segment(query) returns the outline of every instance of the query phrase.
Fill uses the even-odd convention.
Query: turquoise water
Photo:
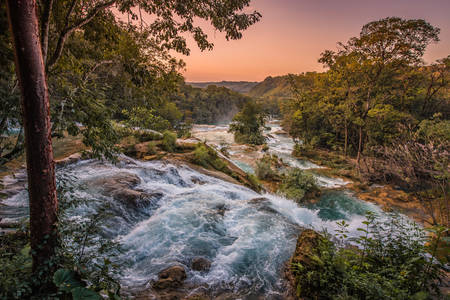
[[[321,196],[318,202],[314,204],[307,206],[312,209],[318,210],[318,216],[323,220],[335,221],[342,220],[350,220],[356,215],[360,216],[364,216],[367,211],[379,211],[379,208],[373,204],[365,202],[359,199],[354,196],[349,192],[341,191],[325,191]]]

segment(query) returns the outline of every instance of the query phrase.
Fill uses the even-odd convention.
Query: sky
[[[346,42],[350,37],[358,35],[362,26],[368,22],[391,16],[396,16],[409,19],[424,19],[434,26],[441,28],[440,42],[429,46],[424,57],[425,61],[429,63],[450,54],[450,0],[252,0],[250,9],[259,11],[262,15],[262,19],[244,32],[241,40],[226,41],[224,34],[214,31],[209,24],[200,23],[216,47],[211,51],[200,51],[193,40],[188,37],[188,44],[191,49],[190,56],[176,54],[186,62],[186,69],[183,73],[188,82],[220,81],[224,80],[239,81],[261,81],[268,76],[273,76],[310,71],[323,71],[322,65],[316,62],[325,49],[335,50],[337,41]]]

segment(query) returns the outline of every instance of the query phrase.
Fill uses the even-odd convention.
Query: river
[[[90,217],[100,209],[109,209],[113,216],[99,224],[102,235],[117,241],[123,246],[124,250],[119,259],[127,262],[127,266],[123,267],[121,280],[124,287],[144,287],[149,288],[161,270],[175,264],[183,264],[187,272],[187,284],[201,291],[206,291],[213,296],[225,293],[234,293],[238,299],[283,299],[283,267],[294,251],[297,237],[302,228],[312,228],[333,233],[336,228],[336,221],[344,219],[349,223],[350,236],[358,234],[357,228],[361,225],[366,211],[382,212],[377,206],[360,200],[353,196],[349,190],[325,190],[317,204],[301,207],[292,201],[273,194],[259,194],[245,187],[202,174],[185,166],[177,166],[161,161],[142,162],[123,156],[117,165],[95,160],[86,160],[58,168],[57,173],[58,177],[70,178],[72,189],[65,197],[86,200],[83,204],[71,209],[70,213],[73,220]],[[231,160],[247,171],[252,171],[251,163],[258,155],[239,145],[233,145],[225,126],[195,126],[193,135],[219,147],[228,143]],[[121,176],[137,178],[133,189],[141,192],[148,198],[135,206],[121,200],[107,193],[95,183],[114,176]],[[319,167],[310,162],[298,160],[290,155],[294,143],[286,135],[278,134],[279,126],[274,122],[268,134],[269,151],[279,156],[290,165],[312,170]],[[8,198],[2,201],[0,216],[3,222],[14,222],[27,215],[28,207],[27,192],[22,190],[11,192]],[[191,271],[190,264],[194,257],[204,257],[212,262],[210,272]],[[344,186],[347,181],[317,175],[320,185],[325,188]],[[16,180],[10,177],[5,179],[5,190],[17,188]]]

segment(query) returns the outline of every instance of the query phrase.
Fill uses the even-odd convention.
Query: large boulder
[[[180,265],[176,265],[165,269],[161,271],[158,275],[158,280],[153,284],[153,288],[159,290],[173,288],[177,288],[182,286],[183,282],[186,278],[186,272],[184,267]]]
[[[192,260],[191,265],[192,270],[204,272],[208,272],[210,270],[211,266],[211,261],[208,260],[208,259],[201,257],[196,257]]]
[[[164,194],[156,192],[154,193],[147,193],[143,191],[136,190],[135,188],[141,181],[137,175],[126,172],[120,172],[110,176],[98,178],[88,183],[92,188],[100,189],[102,194],[106,196],[109,196],[131,207],[135,208],[148,205],[154,199],[160,199]]]

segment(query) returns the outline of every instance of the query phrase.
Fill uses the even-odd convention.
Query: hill
[[[272,77],[270,76],[266,78],[261,82],[251,88],[251,89],[248,93],[249,96],[260,98],[283,98],[290,97],[292,94],[290,82],[289,75],[280,76]]]
[[[238,81],[222,81],[218,82],[187,82],[186,84],[190,85],[197,88],[205,88],[211,85],[214,85],[220,87],[225,87],[236,92],[242,93],[246,93],[250,91],[254,86],[258,84],[258,82]]]

